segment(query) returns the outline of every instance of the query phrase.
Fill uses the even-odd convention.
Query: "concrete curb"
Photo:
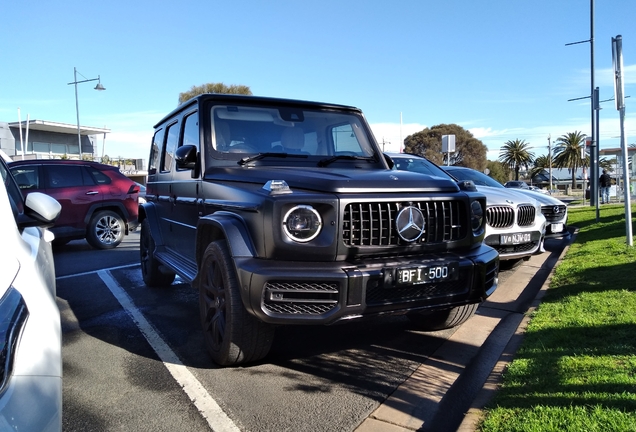
[[[482,304],[472,318],[456,330],[449,339],[356,428],[354,432],[474,432],[483,414],[483,409],[492,398],[499,387],[503,373],[519,348],[532,313],[539,304],[548,287],[555,268],[562,259],[576,236],[572,234],[561,250],[534,256],[517,268],[489,299]]]
[[[503,374],[513,359],[523,340],[524,335],[533,313],[538,307],[546,293],[552,279],[555,270],[558,265],[563,259],[569,248],[575,239],[578,229],[575,229],[568,240],[568,244],[564,247],[555,263],[552,267],[549,274],[524,315],[514,334],[509,341],[483,386],[457,430],[457,432],[475,432],[484,414],[483,408],[491,401],[502,382],[502,378]]]

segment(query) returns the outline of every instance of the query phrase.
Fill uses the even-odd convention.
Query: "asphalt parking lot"
[[[64,338],[64,430],[69,431],[104,430],[238,430],[243,431],[284,430],[428,431],[470,430],[470,423],[480,404],[496,387],[496,372],[523,326],[524,314],[531,306],[567,242],[550,240],[546,244],[547,252],[500,273],[500,287],[467,323],[457,329],[426,333],[413,331],[404,319],[396,318],[336,327],[281,328],[271,355],[264,362],[239,368],[221,369],[213,364],[202,346],[196,294],[188,285],[178,281],[168,290],[150,290],[140,280],[136,234],[120,249],[92,254],[82,242],[73,242],[55,258],[58,269],[58,296],[62,311]],[[198,395],[188,394],[187,383],[175,377],[175,371],[196,378]],[[152,340],[158,336],[176,357],[166,357]],[[213,400],[215,409],[202,408],[193,400]],[[138,323],[145,320],[157,334],[148,336]],[[123,291],[124,303],[119,299],[118,288]]]

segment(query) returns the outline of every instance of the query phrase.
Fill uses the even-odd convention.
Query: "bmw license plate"
[[[500,245],[514,245],[528,243],[532,241],[531,233],[514,233],[512,234],[502,234],[500,237]]]
[[[552,224],[551,225],[551,232],[554,233],[559,233],[563,231],[563,223],[554,223]]]
[[[435,265],[398,268],[397,271],[397,285],[403,286],[408,285],[415,285],[419,284],[443,282],[457,280],[459,275],[459,266],[458,262],[451,262],[449,263],[442,263]]]

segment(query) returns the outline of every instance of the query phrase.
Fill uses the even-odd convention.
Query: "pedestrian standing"
[[[611,175],[607,174],[607,169],[603,169],[602,174],[599,179],[599,184],[601,191],[601,204],[609,204],[610,200]]]

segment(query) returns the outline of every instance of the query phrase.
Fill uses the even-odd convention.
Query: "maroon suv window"
[[[67,165],[47,165],[45,168],[47,184],[49,188],[57,188],[79,186],[83,185],[84,183],[81,166]]]
[[[94,184],[100,185],[105,184],[110,184],[111,180],[107,175],[93,167],[87,167],[88,172],[89,172],[91,177],[94,182]]]

